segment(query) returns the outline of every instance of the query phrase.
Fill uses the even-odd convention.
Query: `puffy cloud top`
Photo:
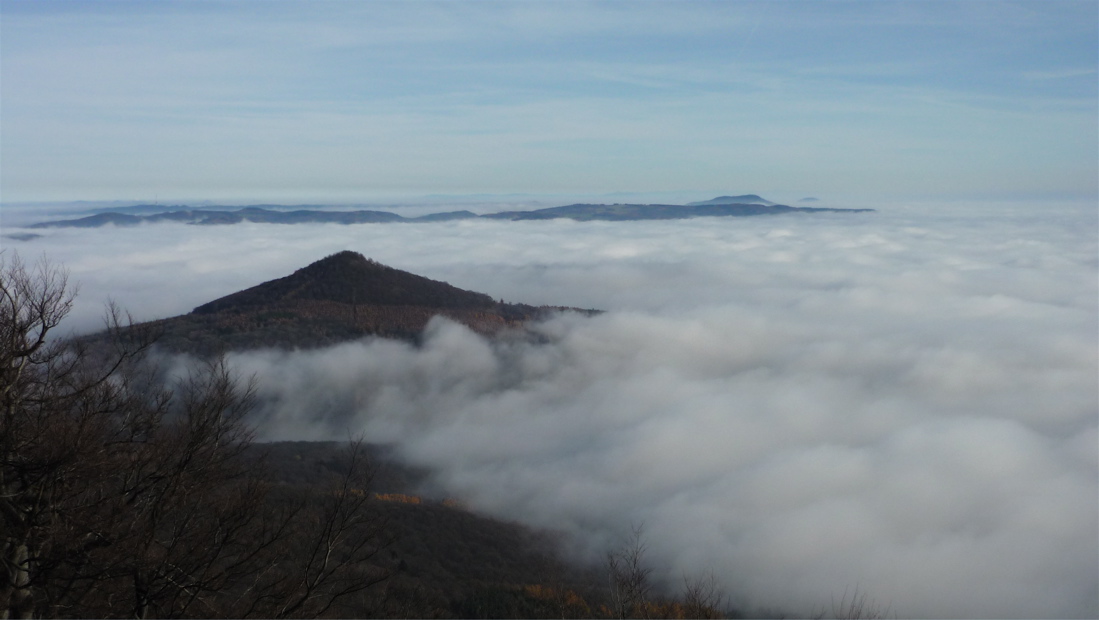
[[[129,230],[54,231],[25,245],[63,260],[86,285],[77,319],[86,321],[105,290],[141,315],[178,313],[211,298],[284,274],[334,250],[353,249],[389,265],[514,301],[604,308],[598,317],[563,315],[533,327],[537,336],[489,341],[452,322],[435,320],[420,347],[371,339],[316,351],[244,353],[231,360],[244,373],[257,373],[264,402],[261,431],[269,438],[331,438],[362,430],[370,440],[395,443],[404,459],[434,471],[433,483],[481,512],[567,532],[578,556],[596,560],[636,523],[644,523],[651,559],[661,579],[674,586],[685,575],[712,569],[740,605],[811,614],[856,587],[903,617],[1093,617],[1099,613],[1099,340],[1097,216],[1093,205],[969,205],[886,207],[877,213],[629,223],[469,222],[408,226],[390,225],[210,228],[163,226]]]

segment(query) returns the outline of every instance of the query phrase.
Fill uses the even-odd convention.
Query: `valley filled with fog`
[[[352,250],[387,265],[513,302],[602,309],[599,316],[562,315],[532,327],[536,335],[488,340],[455,323],[436,319],[420,345],[368,339],[311,351],[233,353],[229,360],[242,375],[256,374],[262,406],[256,417],[263,439],[340,439],[362,432],[368,441],[392,443],[407,462],[430,469],[435,487],[483,514],[565,532],[577,558],[597,562],[642,523],[655,576],[674,587],[686,576],[713,571],[737,605],[811,614],[856,588],[901,617],[1094,617],[1099,611],[1099,314],[1097,216],[1094,204],[958,203],[881,205],[876,213],[813,214],[643,222],[467,221],[422,224],[197,226],[161,224],[129,228],[53,229],[27,241],[3,240],[3,247],[30,261],[42,255],[67,267],[81,291],[67,328],[94,331],[108,299],[143,321],[182,314],[205,302],[292,272],[335,251]]]

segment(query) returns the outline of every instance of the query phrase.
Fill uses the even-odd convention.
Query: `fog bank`
[[[386,264],[510,300],[608,309],[593,319],[564,314],[533,328],[539,338],[514,337],[490,342],[451,322],[435,320],[421,347],[371,339],[317,351],[236,353],[230,361],[243,373],[256,373],[264,403],[261,432],[268,439],[328,439],[362,431],[370,441],[393,442],[407,461],[433,469],[435,484],[480,512],[567,531],[580,554],[597,559],[635,523],[644,523],[651,558],[661,578],[676,584],[684,573],[713,569],[738,604],[808,614],[825,608],[855,586],[898,615],[934,617],[1093,617],[1099,614],[1099,356],[1097,216],[1094,205],[972,205],[894,206],[873,214],[706,219],[669,222],[463,222],[427,225],[172,227],[59,231],[21,245],[66,263],[85,287],[74,325],[91,323],[106,292],[144,318],[182,313],[205,301],[290,272],[331,252],[350,248]]]

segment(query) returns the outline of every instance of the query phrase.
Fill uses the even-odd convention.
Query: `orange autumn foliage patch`
[[[409,504],[422,504],[422,498],[418,496],[410,495],[399,493],[385,493],[383,494],[375,493],[374,498],[381,501],[394,502]]]

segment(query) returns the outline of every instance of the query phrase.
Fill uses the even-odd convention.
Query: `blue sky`
[[[5,0],[0,6],[0,201],[77,200],[367,201],[398,196],[481,193],[598,194],[617,192],[753,192],[786,200],[804,195],[857,198],[1095,198],[1099,176],[1099,2],[1060,2],[571,2],[29,2]]]

